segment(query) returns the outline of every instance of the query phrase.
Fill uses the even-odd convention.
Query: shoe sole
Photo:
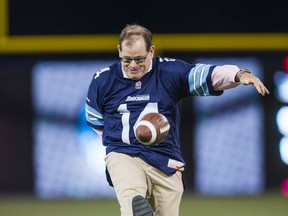
[[[139,195],[136,195],[132,200],[132,202],[133,216],[153,216],[153,210],[152,208],[146,199]]]

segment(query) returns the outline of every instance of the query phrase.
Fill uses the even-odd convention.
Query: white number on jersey
[[[122,114],[122,119],[121,117],[123,129],[122,132],[122,140],[125,144],[126,143],[130,144],[130,140],[129,135],[130,129],[129,120],[130,116],[130,112],[127,108],[127,104],[122,104],[118,107],[117,111],[121,114]],[[137,121],[135,122],[135,126],[136,124],[145,114],[149,113],[154,112],[158,113],[158,104],[156,103],[148,103],[138,117]],[[133,129],[134,131],[134,126]]]

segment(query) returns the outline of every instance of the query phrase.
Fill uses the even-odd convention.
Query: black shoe
[[[133,198],[132,203],[133,216],[153,216],[153,210],[152,208],[146,199],[139,195],[138,195]]]

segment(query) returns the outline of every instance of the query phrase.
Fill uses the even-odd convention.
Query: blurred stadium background
[[[268,215],[286,216],[288,209],[288,6],[286,0],[246,1],[232,2],[225,0],[145,2],[125,1],[125,2],[82,0],[27,0],[23,1],[11,0],[0,0],[0,92],[1,97],[0,118],[0,215],[7,216],[25,215],[62,216],[91,215],[119,215],[119,209],[113,189],[108,186],[105,179],[104,148],[96,134],[85,124],[84,107],[86,92],[93,73],[99,69],[110,64],[118,58],[116,50],[118,35],[125,24],[135,22],[146,26],[153,32],[157,55],[184,59],[192,63],[233,64],[250,69],[265,82],[271,94],[265,97],[259,96],[251,86],[244,86],[225,92],[222,97],[190,98],[183,100],[181,133],[182,149],[187,165],[184,175],[186,190],[182,203],[180,215],[249,215],[253,216]],[[206,140],[200,139],[205,131]]]

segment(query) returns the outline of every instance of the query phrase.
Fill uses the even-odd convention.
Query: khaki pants
[[[140,195],[146,198],[155,210],[154,215],[157,216],[179,216],[179,207],[183,192],[182,173],[179,171],[172,175],[167,175],[155,168],[149,165],[139,158],[130,156],[125,154],[112,152],[105,157],[106,165],[112,180],[121,211],[121,216],[132,216],[132,200],[135,195]]]

